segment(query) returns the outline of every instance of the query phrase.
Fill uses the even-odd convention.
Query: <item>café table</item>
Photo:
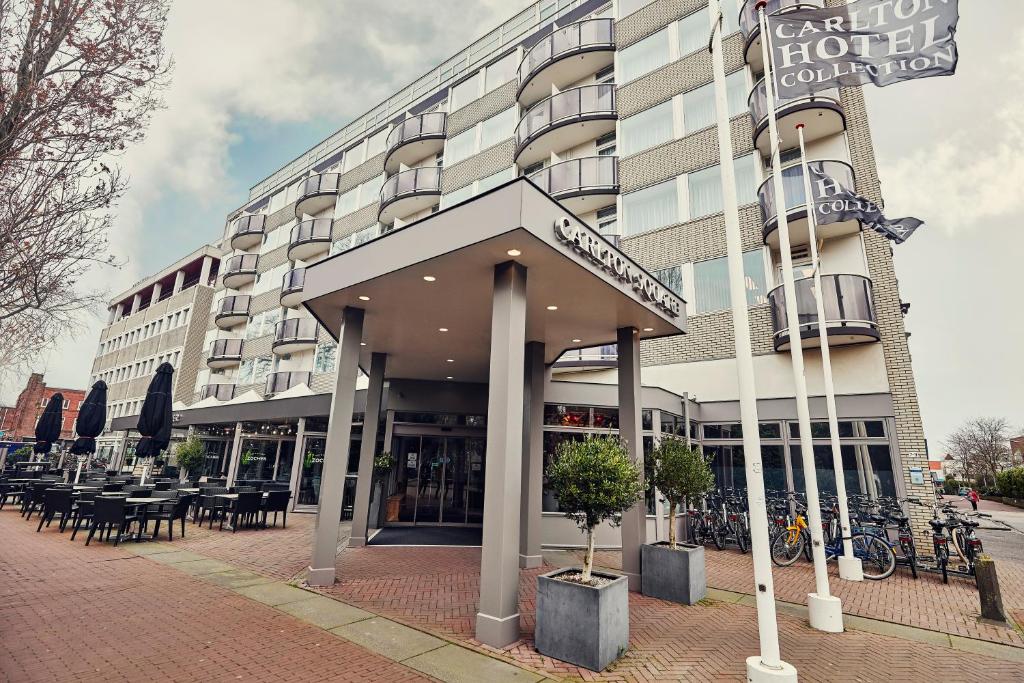
[[[236,493],[229,493],[227,494],[216,494],[215,497],[229,501],[237,501],[240,495]],[[268,495],[268,492],[262,492],[262,499],[267,499]],[[232,525],[228,525],[228,529],[232,529]]]

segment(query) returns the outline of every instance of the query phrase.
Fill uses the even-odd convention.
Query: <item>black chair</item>
[[[91,523],[94,507],[94,502],[98,495],[96,492],[88,492],[84,491],[79,493],[78,500],[74,507],[74,515],[73,519],[71,540],[73,541],[77,533],[81,526],[83,520],[87,520]]]
[[[254,486],[246,485],[242,485],[238,486],[234,486],[229,488],[229,492],[232,493],[254,492],[258,490],[258,488]]]
[[[171,481],[156,481],[153,491],[167,491],[171,489]]]
[[[124,484],[121,482],[111,482],[103,484],[102,491],[105,492],[118,492],[124,490]]]
[[[140,498],[149,498],[152,494],[152,489],[138,486],[130,486],[125,488],[125,490],[129,495],[129,497]]]
[[[262,517],[263,525],[266,526],[269,511],[274,513],[274,521],[273,525],[276,527],[277,516],[279,512],[283,513],[283,528],[286,528],[287,516],[287,512],[291,495],[290,491],[286,489],[284,490],[273,490],[268,492],[266,498],[262,502]]]
[[[98,497],[94,500],[93,511],[93,516],[86,542],[86,547],[90,542],[98,528],[102,539],[104,528],[106,532],[106,540],[109,540],[111,530],[117,529],[114,546],[118,545],[120,539],[132,522],[140,520],[134,505],[129,507],[123,497]]]
[[[239,525],[244,523],[250,526],[256,521],[257,516],[260,512],[263,493],[257,491],[239,492],[238,497],[230,508],[232,533],[238,530]],[[223,529],[224,520],[227,515],[221,517],[220,529]]]
[[[185,535],[185,520],[189,509],[192,503],[193,494],[180,496],[175,500],[160,505],[157,511],[149,513],[147,521],[152,520],[156,522],[153,534],[154,539],[158,536],[161,522],[166,520],[167,524],[168,541],[173,541],[173,530],[174,522],[180,520],[182,539]]]
[[[212,529],[213,522],[218,513],[222,515],[227,508],[227,500],[216,496],[228,493],[227,487],[204,487],[198,499],[197,506],[197,513],[194,517],[197,523],[201,526],[208,511],[210,518],[210,528]]]
[[[19,483],[4,482],[0,484],[0,511],[8,501],[20,503],[24,492],[23,486]]]
[[[26,489],[26,495],[23,499],[22,513],[26,519],[30,519],[33,512],[41,511],[44,504],[46,490],[53,487],[53,483],[48,481],[31,484],[30,488]]]
[[[173,490],[152,490],[149,497],[154,498],[169,499],[173,499],[178,497],[178,492]]]
[[[285,482],[268,482],[263,484],[260,488],[265,492],[274,491],[289,490],[289,484]]]
[[[43,505],[36,532],[40,532],[45,522],[48,529],[55,515],[60,514],[59,529],[61,533],[66,529],[67,523],[72,519],[73,509],[72,489],[68,488],[50,488],[45,491],[43,499]]]

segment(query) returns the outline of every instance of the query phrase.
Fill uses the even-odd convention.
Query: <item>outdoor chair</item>
[[[161,490],[157,489],[150,492],[152,494],[148,497],[154,498],[171,499],[178,497],[178,492],[173,490]]]
[[[269,511],[274,513],[274,521],[273,525],[276,527],[277,516],[280,511],[283,515],[283,528],[286,528],[287,516],[287,512],[291,494],[290,490],[273,490],[268,492],[267,498],[262,501],[262,517],[263,525],[266,526]]]
[[[218,513],[223,514],[227,507],[227,500],[217,497],[218,494],[223,494],[228,492],[227,488],[223,487],[208,487],[203,490],[198,499],[197,507],[196,523],[201,526],[206,515],[209,511],[210,519],[210,528],[212,529],[213,522]]]
[[[110,483],[103,484],[102,491],[105,492],[118,492],[124,490],[124,484],[120,482],[114,482]]]
[[[257,487],[248,485],[243,485],[239,486],[230,487],[229,492],[232,493],[249,493],[257,491]]]
[[[130,486],[123,489],[128,493],[130,497],[147,498],[151,497],[152,489],[139,486]]]
[[[289,484],[285,482],[267,482],[260,487],[263,491],[267,492],[272,491],[289,490]]]
[[[128,507],[124,498],[116,497],[97,497],[94,501],[93,516],[86,542],[86,547],[90,542],[98,528],[102,539],[104,528],[106,532],[106,539],[109,540],[111,531],[116,529],[117,533],[114,545],[117,546],[121,538],[132,522],[140,520],[134,507]]]
[[[73,519],[71,540],[73,541],[84,519],[91,522],[94,508],[94,501],[97,496],[97,492],[87,492],[83,491],[79,495],[73,510],[74,515]]]
[[[52,482],[45,482],[33,483],[26,490],[26,496],[23,500],[22,514],[26,519],[30,519],[33,512],[42,510],[44,502],[46,489],[53,488]]]
[[[0,484],[0,510],[2,510],[5,504],[9,501],[20,503],[24,492],[23,485],[16,483],[5,482]]]
[[[230,525],[233,533],[237,530],[239,525],[244,523],[251,526],[256,520],[261,508],[262,492],[256,491],[240,492],[232,507],[228,511],[231,515],[231,520]],[[223,529],[226,514],[221,517],[220,529]]]
[[[167,504],[161,504],[157,511],[149,513],[147,521],[154,520],[156,523],[153,533],[154,539],[158,536],[161,522],[166,520],[167,524],[168,541],[173,541],[173,532],[174,522],[180,520],[181,530],[181,537],[184,538],[185,534],[185,521],[189,508],[192,503],[192,495],[184,495]]]
[[[155,481],[154,491],[166,491],[170,490],[171,486],[171,481]]]
[[[43,501],[43,507],[39,519],[39,523],[37,527],[39,533],[45,523],[48,529],[55,515],[60,514],[59,530],[62,534],[73,515],[73,507],[72,490],[68,488],[53,488],[45,490]]]

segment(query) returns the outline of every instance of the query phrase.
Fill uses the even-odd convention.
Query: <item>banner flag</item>
[[[808,162],[814,199],[816,224],[822,225],[859,219],[863,226],[879,233],[898,244],[905,242],[924,222],[916,218],[908,217],[892,220],[886,218],[877,204],[872,201],[857,194],[824,172],[821,162]]]
[[[856,0],[846,5],[816,9],[803,9],[766,17],[772,44],[772,65],[779,100],[809,96],[827,89],[842,86],[858,86],[869,82],[882,86],[913,79],[954,74],[958,58],[955,35],[958,18],[958,0]]]

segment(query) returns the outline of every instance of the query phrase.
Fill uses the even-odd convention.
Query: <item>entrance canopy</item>
[[[635,327],[641,340],[685,333],[685,302],[583,222],[526,179],[517,179],[464,203],[310,266],[305,273],[303,303],[336,340],[339,336],[343,309],[351,307],[365,310],[360,366],[369,368],[371,351],[388,354],[387,377],[484,382],[488,379],[492,307],[496,265],[513,260],[528,269],[526,341],[545,344],[545,363],[553,363],[565,350],[617,343],[617,329]]]

